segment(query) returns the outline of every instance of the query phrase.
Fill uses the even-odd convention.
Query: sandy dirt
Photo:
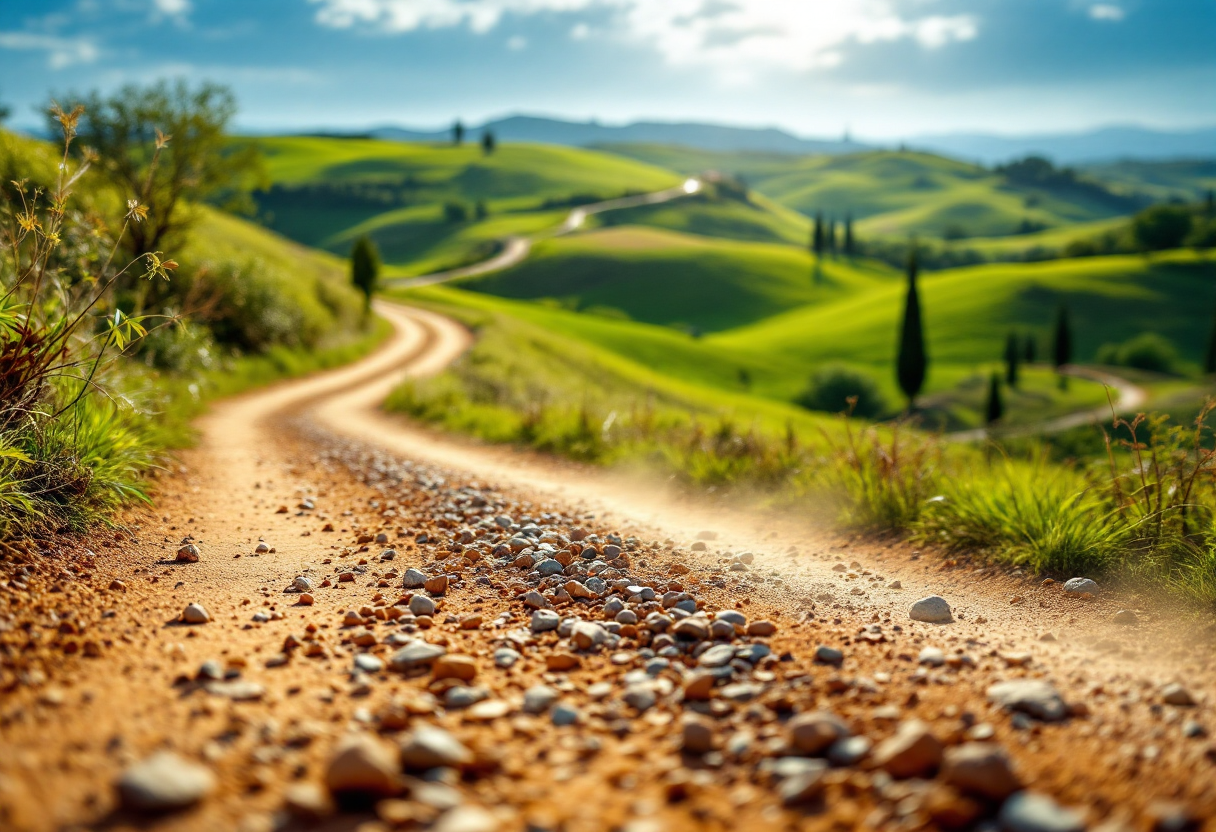
[[[676,493],[670,485],[448,437],[379,412],[376,405],[405,375],[436,373],[468,347],[469,334],[435,314],[383,304],[396,335],[379,352],[351,367],[222,402],[199,422],[200,442],[157,482],[155,507],[131,512],[123,530],[33,545],[23,561],[3,563],[0,615],[0,829],[416,829],[822,829],[835,828],[1178,829],[1216,827],[1216,670],[1212,619],[1106,589],[1093,598],[1068,595],[1059,584],[879,539],[841,535],[794,516]],[[188,808],[152,815],[121,799],[115,783],[131,767],[166,748],[215,777]],[[1021,797],[982,796],[950,760],[978,742],[994,743],[1012,768]],[[817,711],[830,711],[875,747],[854,760],[800,746],[793,726]],[[1042,678],[1057,690],[1065,708],[1050,722],[990,702],[992,684]],[[466,751],[442,766],[410,764],[410,742],[419,726],[442,726]],[[353,736],[373,745],[356,776],[361,794],[342,788],[332,760]],[[415,672],[392,669],[395,654],[416,639],[444,648],[448,656]],[[689,618],[708,624],[727,612],[745,622],[717,639],[674,636]],[[954,620],[939,625],[909,619],[910,604],[933,593],[947,599]],[[402,585],[410,567],[449,581],[444,593]],[[563,630],[534,632],[532,603],[556,612]],[[737,646],[726,668],[702,665],[709,643]],[[525,692],[541,685],[557,700],[541,710],[525,705]],[[189,626],[178,619],[190,602],[206,607],[210,621]],[[200,549],[198,563],[174,559],[187,534]],[[1026,793],[1054,800],[1035,826]],[[910,750],[893,741],[900,727],[924,734]],[[494,520],[535,521],[534,538]],[[540,576],[548,550],[565,574]],[[511,667],[500,667],[495,655],[507,647],[520,655]],[[840,649],[840,662],[815,659],[820,645]],[[310,605],[292,582],[308,578]],[[1135,624],[1114,623],[1119,611],[1132,611]]]

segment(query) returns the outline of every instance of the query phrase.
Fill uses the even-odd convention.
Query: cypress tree
[[[481,143],[484,156],[485,155],[490,155],[496,150],[496,138],[492,131],[488,130],[483,131]]]
[[[452,129],[452,141],[454,146],[461,146],[463,143],[465,131],[464,126],[460,120],[456,120]]]
[[[825,238],[824,227],[824,222],[822,213],[817,213],[814,222],[812,241],[812,249],[816,257],[822,257],[824,249]]]
[[[1216,316],[1214,314],[1212,328],[1209,337],[1204,363],[1204,373],[1209,374],[1216,373]]]
[[[1019,371],[1019,366],[1021,355],[1019,348],[1018,338],[1015,332],[1010,332],[1007,337],[1005,349],[1006,377],[1006,382],[1010,387],[1015,389],[1018,385]]]
[[[846,214],[844,225],[844,250],[846,255],[852,257],[855,253],[855,240],[851,213]]]
[[[352,249],[351,256],[351,266],[352,284],[365,294],[365,305],[370,309],[371,299],[377,284],[380,266],[379,261],[379,256],[374,243],[368,236],[364,235],[357,239]]]
[[[920,393],[926,377],[928,360],[925,344],[919,297],[916,282],[918,270],[918,261],[916,247],[914,242],[910,249],[907,266],[908,288],[900,335],[897,363],[897,376],[899,385],[908,400],[908,410],[914,409],[916,396]]]
[[[1067,377],[1059,371],[1070,362],[1072,357],[1072,332],[1067,308],[1062,305],[1058,309],[1055,327],[1053,345],[1053,362],[1059,376],[1059,385],[1061,389],[1067,389]]]
[[[986,406],[986,423],[990,426],[1002,418],[1004,409],[1001,393],[1001,382],[999,373],[993,372],[990,377],[990,381]]]

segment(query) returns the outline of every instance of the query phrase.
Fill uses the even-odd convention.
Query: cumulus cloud
[[[69,38],[29,32],[0,32],[0,49],[41,51],[46,53],[49,67],[53,69],[61,69],[77,64],[93,63],[99,57],[100,51],[95,43],[85,38]]]
[[[152,0],[153,10],[159,15],[176,19],[181,20],[185,19],[190,12],[192,7],[191,0]]]
[[[735,76],[763,68],[802,70],[833,66],[841,62],[841,49],[851,43],[868,43],[912,39],[928,50],[977,37],[978,23],[972,15],[938,15],[927,12],[932,1],[917,4],[920,14],[902,13],[894,0],[662,0],[308,0],[319,7],[316,19],[323,25],[338,28],[365,26],[391,33],[464,26],[479,34],[495,28],[506,15],[526,16],[544,13],[607,12],[617,35],[649,45],[674,65],[717,67]],[[577,24],[571,33],[576,39],[587,34],[585,24]]]
[[[1124,10],[1117,5],[1102,3],[1089,6],[1089,15],[1093,20],[1117,22],[1123,20],[1125,16]]]

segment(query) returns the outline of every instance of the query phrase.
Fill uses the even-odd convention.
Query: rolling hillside
[[[612,145],[606,150],[687,173],[711,168],[738,177],[756,191],[785,206],[808,216],[820,212],[840,219],[851,213],[862,235],[906,238],[909,234],[953,238],[1005,236],[1131,214],[1145,203],[1132,193],[1113,193],[1096,180],[1082,178],[1071,183],[1062,178],[1035,180],[1003,174],[969,163],[921,152],[874,151],[834,156],[792,156],[777,154],[720,153],[665,147]]]
[[[301,243],[345,255],[358,235],[369,233],[398,274],[419,273],[484,257],[500,237],[532,232],[553,224],[570,203],[661,189],[679,183],[677,175],[647,164],[594,151],[550,146],[504,145],[488,156],[478,147],[409,144],[362,139],[283,137],[256,140],[266,157],[270,187],[257,195],[259,214],[267,226]]]

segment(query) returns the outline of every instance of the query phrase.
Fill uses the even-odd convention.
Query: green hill
[[[805,215],[823,214],[841,219],[851,213],[862,236],[905,237],[911,234],[949,238],[996,237],[1131,214],[1144,204],[1143,198],[1113,192],[1097,179],[1068,176],[1057,170],[1042,176],[1015,166],[1004,173],[929,153],[879,150],[847,155],[784,156],[779,154],[717,153],[668,147],[613,145],[611,151],[686,173],[710,169],[736,176],[754,190]]]
[[[817,279],[814,258],[804,250],[788,245],[717,239],[652,228],[622,226],[545,241],[535,246],[531,258],[511,270],[462,282],[461,286],[484,293],[517,299],[551,299],[568,308],[698,331],[716,331],[732,328],[795,308],[848,296],[891,282],[897,273],[879,264],[826,259]],[[671,216],[687,215],[682,203],[670,207]]]
[[[299,242],[345,256],[357,235],[370,234],[397,274],[417,274],[485,257],[497,239],[514,234],[532,233],[557,221],[570,204],[666,188],[681,181],[674,173],[637,161],[583,149],[507,143],[488,156],[475,146],[457,147],[359,139],[280,137],[255,140],[265,155],[270,187],[256,194],[261,219],[269,227]],[[478,216],[479,203],[487,216]]]
[[[1208,191],[1216,190],[1216,158],[1209,159],[1169,161],[1123,161],[1085,167],[1086,172],[1121,191],[1145,194],[1157,200],[1181,199],[1187,201],[1202,199]]]

